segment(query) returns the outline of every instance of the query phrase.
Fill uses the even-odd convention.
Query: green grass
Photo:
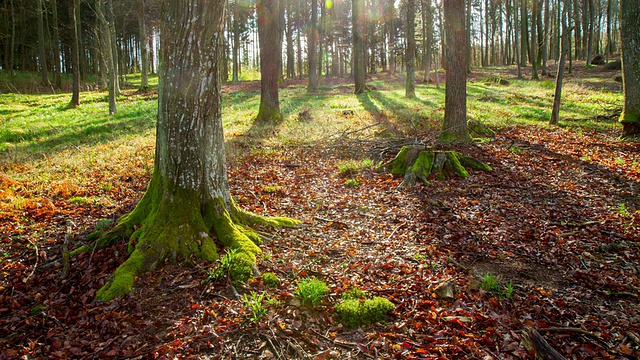
[[[71,193],[62,197],[97,197],[96,203],[108,203],[113,200],[107,195],[118,188],[117,178],[102,182],[96,188],[88,174],[134,174],[147,177],[152,171],[157,102],[155,94],[135,94],[140,78],[139,73],[125,76],[129,87],[118,100],[118,114],[108,115],[107,93],[103,91],[82,91],[80,108],[67,109],[70,93],[53,94],[7,93],[0,94],[0,168],[15,181],[29,180],[45,194],[68,180],[80,188],[79,193]],[[260,98],[258,82],[240,84],[240,90],[224,91],[222,112],[229,163],[234,164],[247,154],[262,153],[269,156],[278,156],[278,149],[284,146],[311,145],[333,141],[346,132],[363,137],[386,136],[423,136],[424,132],[433,132],[439,129],[444,113],[444,86],[439,89],[432,85],[416,84],[417,99],[405,99],[402,76],[391,78],[385,76],[384,81],[376,77],[368,83],[378,89],[358,96],[351,94],[352,86],[348,77],[341,83],[321,85],[318,93],[308,94],[304,84],[290,84],[280,89],[281,109],[285,118],[280,125],[255,125],[253,121],[257,113]],[[477,81],[468,83],[468,114],[495,129],[520,125],[547,127],[552,103],[553,87],[550,80],[534,81],[508,78],[509,86],[499,86]],[[561,125],[576,131],[620,131],[616,120],[597,120],[596,114],[611,115],[622,108],[621,92],[590,89],[585,84],[602,82],[606,80],[586,77],[579,80],[569,80],[563,92],[563,104],[561,110]],[[38,74],[16,73],[16,87],[31,89],[39,80]],[[368,164],[339,164],[339,172],[350,178]],[[8,80],[6,72],[0,71],[0,89]],[[151,86],[157,85],[157,77],[151,76]],[[349,182],[348,186],[356,186],[357,179]],[[277,189],[266,187],[265,192]]]
[[[305,278],[298,282],[298,288],[295,292],[296,297],[299,299],[301,304],[304,305],[317,306],[323,301],[328,290],[327,284],[318,279],[312,278]]]

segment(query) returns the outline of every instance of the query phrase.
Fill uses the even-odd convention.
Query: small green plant
[[[621,203],[619,207],[619,212],[622,216],[626,217],[630,214],[629,213],[626,208],[626,205],[623,203]]]
[[[306,278],[298,282],[298,288],[295,292],[296,297],[298,297],[302,305],[307,305],[316,306],[320,304],[324,298],[328,290],[326,283],[318,279],[312,278]]]
[[[266,291],[258,295],[257,293],[252,291],[250,296],[248,296],[245,293],[242,298],[243,303],[251,310],[251,315],[249,319],[254,322],[258,322],[267,313],[267,309],[263,305],[263,301],[265,297]]]
[[[480,282],[479,287],[484,290],[490,292],[499,297],[510,298],[513,293],[513,286],[511,282],[503,283],[501,281],[498,277],[490,273],[486,273],[483,275],[479,276]]]
[[[251,278],[252,272],[252,262],[244,255],[236,249],[229,249],[218,261],[212,270],[210,270],[206,282],[216,281],[226,276],[233,280],[241,283],[245,283]]]
[[[355,299],[346,299],[336,307],[336,313],[339,320],[345,327],[352,328],[371,323],[382,321],[389,312],[395,309],[395,305],[387,299],[380,297],[373,297],[375,298],[365,300],[361,298]]]
[[[350,160],[345,160],[341,161],[337,164],[338,170],[340,174],[345,176],[354,175],[361,171],[365,168],[369,168],[373,166],[373,161],[370,159],[366,159],[358,161],[359,160],[348,159]]]
[[[419,253],[415,253],[417,254],[414,254],[413,258],[418,261],[421,261],[426,259],[425,255]]]
[[[350,178],[346,180],[345,179],[344,185],[350,187],[355,187],[360,186],[360,182],[356,179],[354,178]]]
[[[271,272],[267,272],[262,275],[262,280],[264,284],[267,288],[274,288],[278,286],[280,280],[279,279],[275,274]]]
[[[624,159],[618,157],[615,159],[615,163],[618,165],[624,165],[625,163]]]

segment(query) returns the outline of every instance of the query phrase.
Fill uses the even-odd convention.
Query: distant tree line
[[[423,80],[428,80],[433,64],[444,64],[446,57],[442,0],[353,0],[277,0],[278,14],[275,26],[281,47],[279,54],[280,78],[353,75],[355,66],[362,66],[363,73],[423,71]],[[90,81],[107,88],[110,72],[114,73],[116,93],[123,77],[133,72],[155,73],[158,59],[160,0],[0,0],[0,69],[40,72],[46,86],[61,87],[60,74],[73,74],[73,45],[77,33],[78,62],[80,81],[86,83]],[[465,7],[467,54],[466,62],[468,71],[477,66],[511,65],[532,66],[545,76],[549,59],[558,60],[561,50],[561,35],[565,27],[572,29],[568,42],[567,61],[584,60],[589,64],[594,55],[601,54],[607,60],[620,52],[620,0],[466,0]],[[260,63],[256,2],[245,0],[227,0],[224,38],[223,81],[238,81],[245,69],[259,69]],[[571,6],[566,22],[562,20],[562,10]],[[361,56],[354,56],[361,40],[362,48],[357,50]],[[73,31],[73,13],[77,32]]]

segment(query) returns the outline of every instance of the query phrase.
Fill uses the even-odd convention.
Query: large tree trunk
[[[406,7],[407,45],[405,57],[406,61],[406,74],[405,97],[410,98],[415,98],[415,55],[416,51],[415,28],[415,0],[406,0]]]
[[[131,291],[135,276],[152,269],[166,259],[172,260],[193,258],[212,261],[218,258],[217,249],[212,237],[216,236],[223,245],[238,249],[243,262],[253,263],[261,250],[253,241],[257,241],[256,233],[240,225],[262,220],[268,223],[294,224],[291,219],[265,219],[239,210],[230,196],[225,168],[225,155],[221,117],[221,90],[220,65],[223,49],[224,0],[166,0],[163,5],[165,16],[162,25],[158,120],[154,174],[145,194],[133,211],[121,218],[115,229],[102,238],[109,240],[115,235],[127,237],[135,247],[129,258],[115,272],[113,276],[96,294],[99,299],[108,300]]]
[[[640,136],[640,6],[636,0],[621,0],[621,34],[624,96],[624,105],[623,112],[620,118],[623,127],[622,138],[631,138]]]
[[[145,0],[139,0],[138,11],[139,31],[139,35],[141,66],[141,84],[139,90],[141,92],[146,92],[149,90],[148,75],[149,70],[148,67],[148,42],[146,29],[145,16]]]
[[[309,78],[308,87],[308,91],[316,91],[318,87],[318,81],[317,77],[318,67],[318,57],[317,53],[318,39],[318,17],[317,10],[318,4],[317,0],[311,0],[311,24],[309,32],[308,43]]]
[[[79,58],[79,51],[76,21],[76,7],[79,6],[79,0],[71,0],[70,3],[70,13],[69,13],[71,25],[71,50],[73,78],[72,94],[72,98],[69,104],[69,107],[75,107],[79,106],[80,79]]]
[[[532,5],[531,28],[531,44],[530,44],[532,71],[532,80],[539,80],[539,77],[537,69],[537,52],[538,48],[537,29],[537,19],[539,16],[538,8],[538,4],[540,0],[532,0]]]
[[[282,120],[279,104],[278,82],[278,78],[280,74],[281,44],[281,27],[279,23],[280,16],[279,5],[279,0],[263,0],[257,4],[258,22],[258,29],[260,53],[261,89],[261,95],[259,111],[256,120],[257,122],[268,123],[275,123]]]
[[[38,14],[37,19],[38,39],[39,59],[40,68],[42,80],[42,85],[50,89],[51,85],[48,75],[47,55],[45,39],[44,32],[44,23],[43,19],[44,15],[43,13],[44,11],[43,7],[42,0],[37,0],[37,10]]]
[[[363,32],[365,20],[364,19],[364,0],[352,0],[352,16],[353,38],[353,68],[355,89],[353,93],[358,94],[362,93],[366,90],[365,75],[365,62],[364,45]]]
[[[466,48],[467,44],[465,30],[465,5],[464,0],[448,0],[443,3],[446,31],[446,82],[445,105],[445,113],[443,126],[439,138],[444,142],[467,142],[471,140],[467,130],[466,109]]]

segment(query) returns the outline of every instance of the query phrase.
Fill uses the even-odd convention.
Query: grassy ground
[[[437,132],[444,112],[444,89],[430,84],[417,83],[417,99],[404,99],[403,78],[380,73],[367,81],[375,90],[355,97],[349,78],[322,78],[319,92],[308,94],[304,80],[287,80],[281,87],[282,124],[258,127],[253,124],[259,101],[259,82],[251,81],[223,85],[223,115],[232,193],[242,207],[264,214],[287,214],[304,220],[305,228],[278,231],[265,245],[259,269],[277,273],[284,281],[269,295],[278,306],[258,325],[244,319],[249,310],[229,292],[226,282],[205,284],[207,263],[194,268],[171,266],[140,278],[140,293],[116,301],[114,306],[92,302],[95,291],[126,256],[125,245],[84,254],[73,260],[71,279],[60,280],[58,267],[42,266],[59,258],[68,222],[73,221],[71,248],[81,245],[95,228],[109,226],[142,195],[153,167],[156,94],[136,94],[138,77],[128,76],[131,85],[118,100],[118,114],[109,117],[106,92],[82,91],[80,108],[66,109],[70,94],[0,94],[0,322],[11,333],[0,341],[8,358],[22,353],[58,357],[84,357],[100,355],[185,357],[205,352],[213,342],[223,356],[238,355],[236,345],[268,359],[266,352],[334,358],[405,356],[427,352],[447,357],[480,357],[498,350],[502,356],[525,356],[515,332],[535,322],[552,326],[584,326],[590,331],[605,334],[610,345],[594,345],[577,335],[555,338],[553,344],[576,356],[621,357],[635,352],[620,334],[637,331],[637,277],[630,266],[638,257],[637,244],[612,257],[594,250],[599,244],[630,244],[640,231],[640,168],[636,145],[617,142],[622,96],[611,72],[574,66],[577,72],[566,80],[561,128],[548,127],[554,81],[516,80],[513,68],[494,68],[472,73],[467,91],[469,114],[498,131],[498,139],[466,149],[494,166],[495,173],[475,174],[468,180],[440,180],[405,191],[396,189],[401,179],[370,171],[370,162],[358,169],[353,159],[372,157],[371,145],[402,137],[431,137]],[[312,275],[329,282],[333,304],[351,285],[390,299],[397,307],[388,324],[365,327],[360,333],[336,326],[330,302],[308,313],[292,300],[297,280]],[[478,290],[471,274],[496,273],[515,284],[513,300],[497,300],[489,293]],[[461,291],[455,304],[441,303],[430,294],[441,279],[452,279]],[[608,313],[596,311],[614,301],[602,292],[632,294]],[[588,273],[604,272],[597,281],[617,284],[590,290]],[[266,291],[258,279],[239,291]],[[248,332],[265,342],[264,346],[243,335]],[[496,84],[495,77],[507,78],[509,85]],[[102,330],[82,336],[98,325]],[[112,339],[129,336],[120,344]]]

